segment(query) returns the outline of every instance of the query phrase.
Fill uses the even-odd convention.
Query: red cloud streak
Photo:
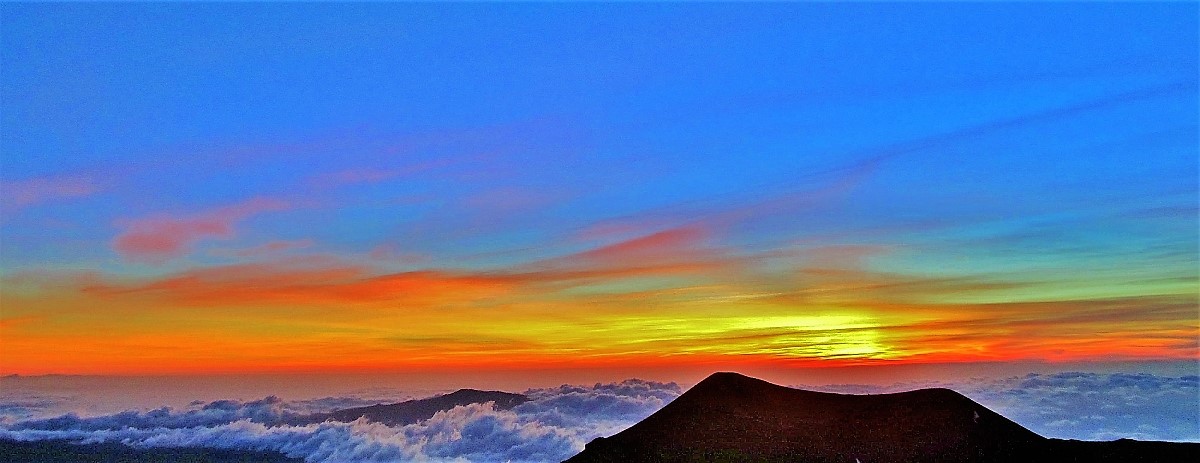
[[[100,189],[91,179],[84,177],[41,177],[24,180],[9,182],[4,187],[5,205],[14,208],[21,208],[51,200],[92,195]]]
[[[289,207],[287,203],[279,200],[263,198],[255,198],[243,202],[187,216],[160,216],[138,219],[130,222],[126,230],[114,238],[113,248],[126,259],[156,263],[185,254],[191,245],[204,238],[227,238],[233,236],[235,223],[263,212],[282,210]]]

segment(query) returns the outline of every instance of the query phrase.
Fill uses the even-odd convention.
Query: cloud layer
[[[958,391],[1001,414],[1046,437],[1086,440],[1112,440],[1122,438],[1145,440],[1200,441],[1200,417],[1195,404],[1200,403],[1200,376],[1190,375],[1175,377],[1150,374],[1062,372],[1051,374],[1032,373],[1024,376],[999,379],[980,379],[956,382],[902,383],[885,386],[852,385],[798,386],[811,389],[855,394],[894,392],[926,387],[947,387]]]
[[[329,422],[298,425],[300,414],[362,404],[351,398],[290,402],[273,397],[247,402],[227,400],[193,404],[189,409],[178,411],[166,408],[84,418],[71,414],[49,419],[16,421],[9,417],[0,428],[0,438],[24,440],[67,439],[78,442],[123,442],[134,446],[155,447],[196,446],[276,451],[311,462],[444,461],[504,461],[527,462],[560,461],[581,450],[585,443],[601,435],[610,435],[650,415],[680,394],[678,384],[628,380],[619,383],[527,390],[532,400],[511,410],[496,410],[491,403],[455,407],[413,425],[391,427],[361,419],[350,423]]]

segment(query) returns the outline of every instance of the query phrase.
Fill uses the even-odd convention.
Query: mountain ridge
[[[566,463],[721,461],[892,463],[925,462],[1160,461],[1187,461],[1200,454],[1200,444],[1177,444],[1125,440],[1109,442],[1066,441],[1045,438],[954,391],[940,388],[871,395],[836,394],[789,388],[731,372],[717,372],[708,377],[651,416],[613,436],[594,440]]]
[[[437,412],[471,404],[493,402],[497,410],[507,410],[529,401],[528,397],[522,394],[497,391],[470,389],[460,389],[453,392],[421,399],[414,399],[396,403],[374,405],[337,410],[327,413],[310,415],[305,422],[320,422],[328,420],[343,422],[348,422],[363,418],[389,425],[403,425],[416,423],[433,417]]]

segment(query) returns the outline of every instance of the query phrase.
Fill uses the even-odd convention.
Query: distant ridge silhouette
[[[449,410],[455,407],[477,403],[494,402],[496,410],[507,410],[530,400],[525,395],[498,391],[486,391],[471,389],[461,389],[451,393],[422,399],[410,400],[392,404],[383,404],[339,410],[324,414],[311,415],[304,421],[311,422],[319,422],[328,420],[348,422],[364,417],[369,420],[390,425],[402,425],[416,423],[430,418],[439,411]]]
[[[1045,438],[950,389],[925,389],[891,394],[869,395],[847,395],[792,389],[735,373],[714,373],[650,417],[611,437],[596,439],[566,463],[713,462],[879,463],[950,462],[1153,462],[1200,461],[1200,444],[1131,441],[1097,442],[1068,441]]]

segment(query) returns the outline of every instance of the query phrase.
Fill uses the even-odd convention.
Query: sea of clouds
[[[311,462],[452,461],[475,462],[557,462],[576,454],[592,438],[611,435],[652,414],[683,392],[678,384],[633,380],[616,383],[526,390],[531,400],[510,410],[498,410],[491,404],[474,404],[440,412],[424,422],[403,426],[389,426],[361,419],[350,423],[331,422],[303,424],[308,414],[376,403],[362,398],[346,396],[293,402],[270,396],[261,400],[194,402],[184,409],[159,408],[85,417],[70,413],[48,418],[34,418],[38,407],[49,407],[54,398],[22,397],[0,402],[0,438],[21,440],[66,439],[81,443],[118,442],[144,447],[202,446],[206,447],[276,451]],[[980,379],[950,383],[904,383],[887,386],[841,385],[802,386],[809,389],[848,393],[881,393],[925,387],[950,387],[1045,436],[1104,441],[1123,437],[1151,440],[1200,441],[1200,377],[1139,374],[1056,373],[996,379]]]
[[[1016,377],[948,382],[899,383],[888,386],[846,385],[798,386],[808,389],[855,394],[896,392],[927,387],[942,387],[955,390],[1010,419],[1046,437],[1085,440],[1113,440],[1121,438],[1200,442],[1200,375],[1166,376],[1151,374],[1063,372],[1050,374],[1033,373]]]
[[[0,411],[11,412],[0,423],[0,439],[30,440],[65,439],[81,443],[119,442],[142,447],[170,447],[189,446],[276,451],[314,463],[408,461],[531,462],[560,461],[575,454],[591,439],[616,433],[663,407],[682,392],[678,384],[633,380],[617,383],[535,389],[524,392],[531,400],[510,410],[497,410],[491,403],[462,406],[438,413],[423,422],[402,426],[388,426],[363,419],[351,423],[332,422],[301,424],[307,414],[366,404],[357,398],[332,398],[292,402],[273,397],[244,402],[229,400],[194,403],[183,411],[167,408],[85,417],[72,414],[40,419],[18,418],[31,415],[30,407],[46,404],[30,398],[21,402],[0,404]]]

